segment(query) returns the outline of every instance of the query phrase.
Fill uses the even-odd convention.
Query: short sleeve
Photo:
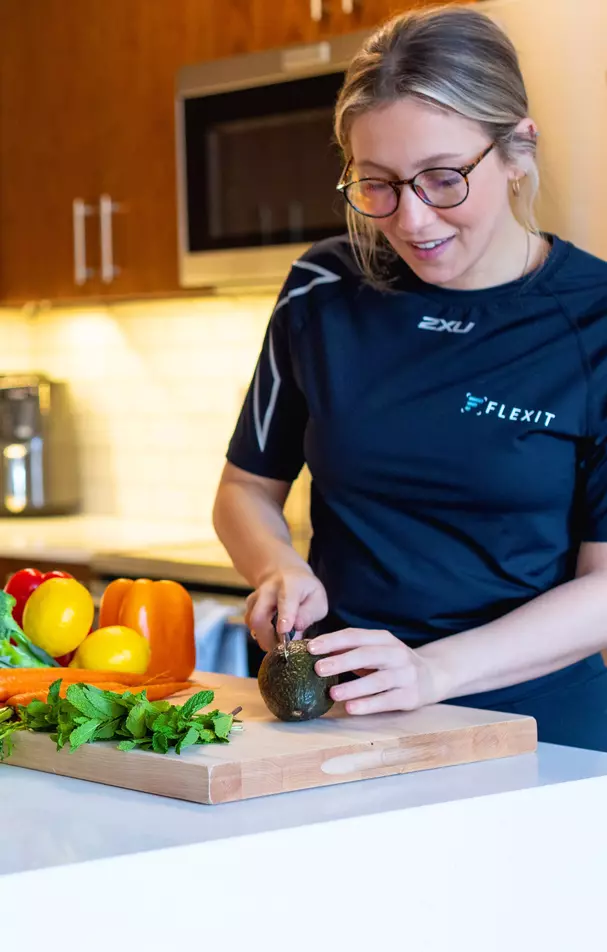
[[[584,486],[584,497],[583,508],[584,512],[582,541],[593,542],[607,542],[607,421],[606,419],[599,433],[590,440],[583,462]]]
[[[587,314],[584,329],[584,341],[586,348],[589,388],[589,403],[588,412],[589,430],[585,444],[582,462],[583,486],[583,512],[582,541],[593,542],[607,542],[607,298],[603,295]]]
[[[293,356],[293,331],[291,325],[291,301],[286,283],[268,325],[253,377],[227,450],[227,460],[242,469],[257,475],[291,482],[297,478],[304,461],[303,439],[308,417],[306,400],[295,379]]]

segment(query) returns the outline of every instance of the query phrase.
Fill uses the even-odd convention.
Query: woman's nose
[[[405,235],[416,235],[439,218],[436,210],[422,201],[410,186],[404,186],[401,190],[399,205],[394,217],[398,229]]]

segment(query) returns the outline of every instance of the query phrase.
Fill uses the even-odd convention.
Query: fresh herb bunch
[[[50,685],[47,702],[35,700],[19,708],[16,721],[10,708],[0,710],[0,761],[11,754],[13,733],[23,730],[48,733],[60,751],[67,744],[72,752],[84,744],[102,740],[119,740],[118,749],[125,750],[139,748],[165,754],[172,748],[179,755],[183,749],[195,745],[217,742],[228,742],[230,733],[243,727],[233,719],[238,710],[225,714],[216,709],[203,714],[197,713],[214,701],[214,691],[201,690],[180,707],[166,700],[150,702],[145,692],[120,694],[82,683],[72,684],[67,689],[65,698],[59,698],[61,679]]]

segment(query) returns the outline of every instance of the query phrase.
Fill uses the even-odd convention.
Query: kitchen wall
[[[6,372],[19,371],[30,368],[31,360],[31,335],[28,323],[20,312],[0,311],[0,372]]]
[[[228,442],[254,367],[275,298],[266,295],[236,298],[171,300],[77,309],[50,309],[29,317],[25,312],[0,311],[0,370],[39,370],[70,384],[82,457],[84,511],[93,514],[111,514],[135,519],[162,518],[199,526],[202,538],[212,535],[211,509]],[[304,522],[307,499],[305,475],[297,482],[288,504],[288,517],[294,528]]]

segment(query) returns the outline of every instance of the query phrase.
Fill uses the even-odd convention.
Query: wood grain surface
[[[6,764],[206,804],[214,804],[328,785],[511,756],[533,752],[537,745],[537,730],[534,718],[440,704],[412,712],[354,717],[346,714],[338,703],[325,717],[304,723],[284,723],[275,719],[264,706],[255,679],[197,672],[197,681],[216,692],[213,707],[228,712],[241,705],[244,730],[231,735],[230,742],[186,749],[181,755],[118,751],[115,744],[106,741],[85,746],[73,753],[67,750],[58,751],[47,735],[28,733],[16,735],[14,752]],[[188,693],[175,697],[175,703],[183,703]]]

